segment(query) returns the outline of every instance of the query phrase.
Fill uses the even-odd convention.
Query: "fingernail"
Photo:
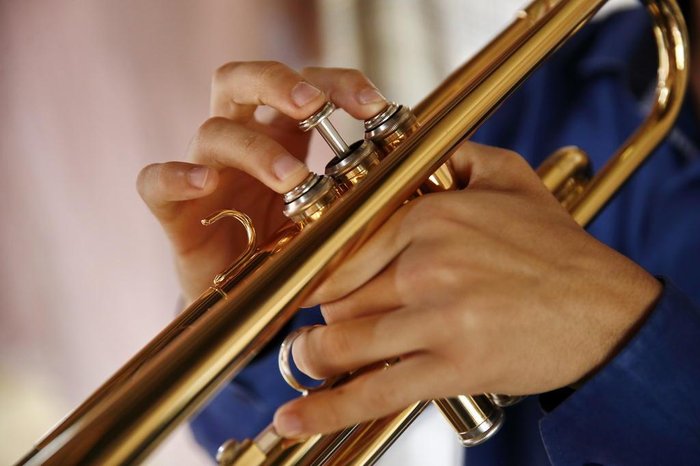
[[[358,102],[363,105],[366,105],[379,102],[386,102],[385,98],[377,89],[370,87],[364,89],[357,93],[356,97]]]
[[[189,170],[187,174],[187,179],[190,185],[198,189],[203,189],[206,183],[207,179],[209,175],[209,168],[205,167],[196,167]]]
[[[303,168],[306,168],[305,164],[292,156],[287,154],[282,155],[277,157],[272,166],[273,171],[276,177],[281,181],[283,181],[296,172]]]
[[[275,429],[280,436],[287,437],[296,437],[303,434],[303,428],[301,418],[297,415],[291,412],[278,412],[275,414],[274,421]]]
[[[302,107],[309,103],[321,94],[321,90],[317,88],[306,82],[300,82],[292,89],[291,94],[292,99],[298,107]]]

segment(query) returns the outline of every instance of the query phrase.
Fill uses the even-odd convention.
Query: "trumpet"
[[[605,0],[538,0],[519,12],[514,22],[471,60],[456,71],[413,110],[393,104],[365,123],[365,138],[352,145],[346,144],[328,120],[334,106],[328,104],[300,124],[303,130],[317,129],[335,152],[324,176],[313,174],[284,196],[284,212],[291,221],[263,244],[258,244],[254,227],[246,215],[235,211],[217,212],[202,222],[208,224],[230,218],[241,223],[248,236],[248,247],[232,265],[215,277],[211,285],[167,327],[30,451],[18,464],[128,464],[141,462],[179,423],[198,410],[216,390],[242,370],[290,320],[302,302],[335,266],[367,240],[402,204],[417,195],[457,188],[448,163],[451,154],[543,60],[595,15]],[[668,133],[679,111],[688,81],[687,31],[675,0],[646,0],[646,5],[653,19],[659,59],[657,94],[650,115],[594,178],[585,152],[571,146],[557,151],[537,170],[543,181],[581,226],[587,225]],[[226,442],[220,450],[219,462],[226,465],[311,464],[372,464],[430,402],[419,401],[397,414],[326,435],[317,435],[301,441],[281,438],[270,426],[252,440]],[[502,406],[518,400],[507,395],[466,394],[435,402],[466,446],[485,442],[503,422]],[[284,343],[281,354],[283,372],[287,372],[288,352],[295,337],[293,333]],[[324,387],[341,384],[356,373],[324,383]],[[303,392],[309,390],[287,375],[288,381]]]

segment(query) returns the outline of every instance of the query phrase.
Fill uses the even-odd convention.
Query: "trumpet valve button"
[[[335,105],[329,101],[318,111],[298,124],[299,128],[303,131],[308,131],[312,129],[316,129],[331,148],[336,155],[340,156],[346,153],[349,149],[347,144],[342,138],[337,130],[330,121],[329,118],[336,109]]]

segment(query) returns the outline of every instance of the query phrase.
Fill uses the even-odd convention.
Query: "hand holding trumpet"
[[[304,163],[310,136],[298,130],[296,120],[303,119],[321,107],[330,95],[337,105],[356,118],[368,118],[382,109],[387,103],[366,78],[354,70],[306,69],[302,75],[279,63],[271,62],[230,63],[219,68],[213,77],[210,118],[202,124],[193,138],[186,154],[187,162],[171,162],[146,166],[140,173],[137,182],[139,192],[166,232],[172,244],[184,299],[189,302],[208,286],[212,277],[226,267],[239,253],[244,243],[238,225],[221,222],[209,228],[202,228],[199,220],[220,209],[235,208],[250,215],[264,240],[283,223],[282,204],[279,194],[292,188],[304,179],[309,172]],[[266,115],[255,114],[260,106],[268,106]]]
[[[327,324],[302,335],[294,346],[294,358],[303,371],[318,379],[340,374],[380,361],[401,357],[400,362],[385,370],[371,372],[337,388],[292,401],[278,410],[274,424],[282,435],[293,436],[334,431],[345,426],[394,412],[414,401],[470,393],[535,394],[578,382],[604,364],[628,338],[659,296],[661,285],[641,268],[591,237],[575,224],[520,156],[505,150],[465,142],[451,159],[464,190],[429,195],[406,204],[354,255],[339,267],[316,291],[307,304],[320,304]],[[271,234],[283,221],[278,194],[300,182],[308,171],[302,162],[309,139],[297,130],[295,121],[316,111],[328,97],[354,117],[366,120],[387,104],[366,78],[354,70],[310,69],[300,74],[275,63],[239,63],[223,66],[214,77],[211,118],[200,128],[187,153],[192,164],[173,162],[146,167],[139,176],[139,191],[172,240],[184,296],[191,300],[238,252],[234,232],[224,225],[213,230],[200,228],[197,221],[215,210],[233,206],[252,215],[262,237]],[[267,105],[276,111],[266,123],[255,117],[257,105]]]

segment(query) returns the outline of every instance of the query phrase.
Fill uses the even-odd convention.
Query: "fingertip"
[[[377,115],[387,107],[388,102],[373,83],[361,72],[355,69],[310,67],[302,70],[301,74],[321,88],[338,107],[343,109],[354,118],[365,120]]]
[[[334,320],[333,318],[333,314],[329,309],[329,304],[327,303],[319,305],[319,309],[323,318],[326,323],[330,323]]]
[[[144,198],[146,192],[147,180],[151,175],[152,172],[157,169],[158,163],[152,163],[142,168],[138,173],[136,179],[136,185],[137,191],[142,198]]]
[[[323,287],[323,282],[321,285],[312,291],[310,295],[306,297],[302,304],[304,308],[312,308],[322,303],[319,299],[319,292]]]
[[[290,190],[302,182],[308,175],[310,171],[306,164],[289,154],[281,154],[274,159],[272,163],[272,171],[276,179],[279,183],[275,190],[282,193]]]
[[[304,436],[305,432],[304,425],[302,417],[297,410],[294,409],[294,401],[279,408],[275,413],[273,420],[273,424],[276,432],[280,435],[286,438],[296,438]]]
[[[209,194],[215,190],[219,183],[219,172],[214,168],[201,165],[196,165],[189,170],[187,174],[187,180],[189,185],[203,195]]]
[[[355,99],[360,106],[358,110],[358,116],[364,119],[368,119],[378,114],[387,108],[388,102],[384,96],[375,88],[370,86],[371,87],[366,87],[358,91],[355,95]]]
[[[207,167],[203,166],[196,166],[188,170],[186,178],[190,186],[198,190],[202,190],[206,186],[207,182],[211,175],[212,170]]]
[[[160,206],[167,203],[195,199],[208,195],[215,190],[219,179],[218,172],[210,167],[181,162],[167,162],[148,165],[142,169],[137,177],[137,191],[150,207]]]
[[[265,102],[269,105],[281,111],[288,116],[297,121],[303,121],[320,110],[329,99],[322,90],[307,81],[303,80],[297,82],[291,89],[285,99],[287,101],[283,107],[279,105],[275,106],[273,101]]]
[[[169,186],[164,186],[164,190],[174,190],[179,191],[179,194],[173,194],[183,200],[196,199],[207,195],[214,191],[218,184],[219,177],[218,171],[210,167],[204,165],[192,164],[186,164],[183,168],[182,166],[170,167],[175,171],[163,181]],[[178,182],[177,179],[184,179],[185,183]],[[180,171],[179,176],[177,171]]]
[[[542,184],[540,180],[523,157],[514,151],[502,148],[480,144],[472,141],[464,141],[454,153],[450,161],[453,168],[462,185],[471,188],[505,189],[509,190],[534,188],[539,191]]]
[[[291,96],[292,100],[297,107],[302,108],[307,106],[315,101],[321,102],[322,91],[320,89],[305,81],[300,81],[291,89]]]

